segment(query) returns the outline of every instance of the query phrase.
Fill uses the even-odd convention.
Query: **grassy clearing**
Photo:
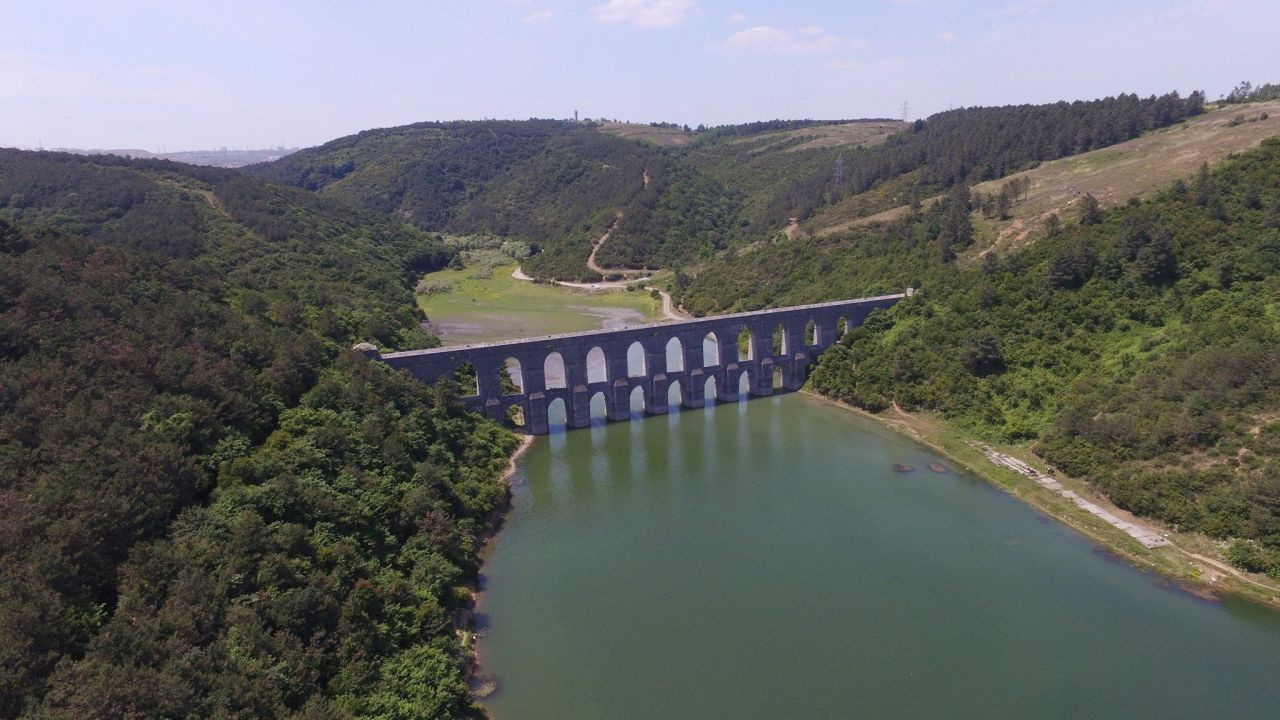
[[[890,410],[880,414],[871,414],[841,403],[835,403],[849,410],[870,417],[915,440],[938,450],[954,462],[1086,536],[1107,551],[1128,560],[1141,569],[1154,571],[1196,593],[1231,594],[1273,606],[1280,605],[1280,586],[1265,576],[1241,573],[1228,567],[1221,555],[1221,544],[1201,534],[1175,532],[1149,519],[1138,520],[1112,504],[1082,480],[1055,475],[1063,485],[1122,518],[1162,530],[1174,545],[1152,549],[1146,548],[1126,533],[1091,515],[1051,490],[1018,473],[991,463],[976,446],[977,439],[935,417],[920,413],[908,415]],[[1000,452],[1016,457],[1044,473],[1046,466],[1024,447],[986,443]],[[835,402],[814,393],[815,397]]]
[[[540,284],[514,279],[511,274],[516,265],[496,266],[487,278],[473,269],[445,270],[427,275],[425,279],[432,284],[448,283],[453,288],[447,292],[418,296],[418,303],[445,344],[484,342],[557,333],[598,329],[602,327],[656,321],[660,312],[660,301],[652,299],[647,291],[595,291]]]

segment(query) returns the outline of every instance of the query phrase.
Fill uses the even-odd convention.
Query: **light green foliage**
[[[363,701],[361,715],[372,720],[433,720],[437,718],[468,717],[471,706],[470,692],[466,683],[456,675],[456,667],[452,659],[438,649],[428,646],[416,646],[399,654],[381,668],[376,689]],[[451,678],[442,683],[441,677]]]

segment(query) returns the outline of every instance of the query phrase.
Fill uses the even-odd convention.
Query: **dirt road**
[[[629,285],[649,280],[649,276],[615,281],[604,281],[592,283],[582,283],[554,280],[553,284],[576,289],[613,291],[611,290],[625,290]],[[692,319],[693,316],[677,308],[669,294],[661,289],[652,288],[658,292],[662,300],[662,309],[663,319],[669,321],[680,321]],[[518,265],[512,272],[512,277],[518,280],[529,281],[533,279],[523,272]]]

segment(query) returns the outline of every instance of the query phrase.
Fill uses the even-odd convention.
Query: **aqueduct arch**
[[[523,417],[521,431],[536,434],[548,433],[548,410],[553,402],[561,399],[569,428],[589,426],[592,397],[603,394],[608,420],[629,420],[632,391],[641,390],[646,414],[665,414],[668,410],[668,391],[678,384],[681,407],[703,407],[708,387],[713,388],[715,402],[732,402],[739,398],[739,378],[747,377],[747,395],[772,395],[777,377],[780,390],[799,390],[816,356],[839,339],[842,333],[860,325],[871,310],[890,307],[914,291],[905,293],[766,310],[669,323],[555,335],[483,344],[455,346],[382,354],[372,345],[362,344],[356,349],[372,359],[380,360],[427,383],[454,377],[459,367],[474,368],[474,381],[463,401],[468,408],[508,424],[511,413]],[[739,334],[746,331],[751,352],[745,359],[739,356]]]

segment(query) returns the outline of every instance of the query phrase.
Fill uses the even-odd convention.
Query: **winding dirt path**
[[[678,321],[683,320],[693,319],[692,315],[675,306],[671,297],[666,291],[655,288],[659,293],[662,300],[662,309],[665,319]]]
[[[591,290],[622,290],[635,283],[649,280],[648,270],[636,268],[609,268],[600,266],[596,260],[597,252],[609,238],[622,216],[618,211],[613,222],[600,238],[594,244],[586,264],[590,270],[603,276],[618,274],[625,276],[621,280],[590,283],[581,283],[553,280],[553,284],[573,288]],[[654,287],[661,297],[663,319],[669,321],[681,321],[694,318],[676,306],[668,292]],[[531,281],[532,279],[523,272],[521,267],[517,266],[511,276],[518,280]],[[651,180],[647,167],[643,173],[643,183],[646,188]]]
[[[589,269],[604,276],[611,274],[620,274],[626,276],[644,275],[648,271],[640,268],[627,268],[623,267],[611,268],[601,266],[597,263],[596,256],[598,251],[609,238],[622,216],[620,211],[616,216],[614,221],[606,231],[594,244],[587,261],[587,265]]]

